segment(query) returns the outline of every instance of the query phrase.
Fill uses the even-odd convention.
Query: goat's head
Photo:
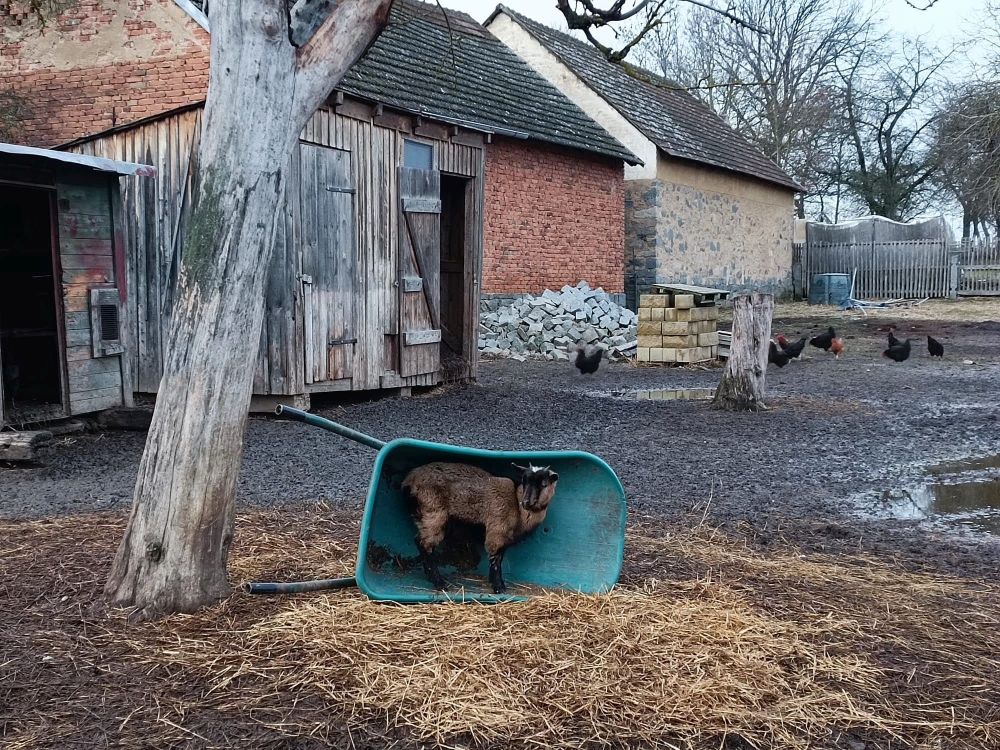
[[[516,486],[516,494],[519,505],[525,510],[532,512],[544,511],[551,501],[555,491],[558,475],[548,467],[540,467],[530,464],[526,467],[515,464],[513,465],[520,473]]]

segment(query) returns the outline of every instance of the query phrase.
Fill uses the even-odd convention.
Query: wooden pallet
[[[727,290],[682,284],[652,284],[653,293],[670,294],[685,294],[694,296],[695,306],[712,306],[727,299],[731,293]]]

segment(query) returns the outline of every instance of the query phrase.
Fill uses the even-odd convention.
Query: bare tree
[[[827,172],[829,156],[838,150],[835,113],[840,106],[837,61],[879,43],[870,14],[851,1],[807,0],[734,0],[728,7],[764,34],[727,22],[716,14],[700,8],[692,9],[681,28],[659,28],[650,33],[638,52],[642,62],[693,92],[813,194],[822,196],[832,187]]]
[[[651,34],[668,24],[676,0],[556,0],[556,5],[562,14],[570,31],[580,30],[597,49],[610,61],[616,63],[624,61],[631,51]],[[705,9],[733,23],[761,33],[754,25],[730,9],[718,7],[707,0],[678,0]],[[594,36],[594,29],[611,28],[617,40],[622,43],[613,48],[602,43]]]
[[[935,144],[941,185],[957,200],[963,211],[963,238],[990,234],[989,226],[995,232],[1000,232],[1000,81],[967,83],[946,100],[938,118]]]
[[[392,0],[297,0],[243,0],[212,4],[210,81],[200,145],[201,171],[192,220],[184,244],[177,303],[172,313],[164,371],[135,489],[132,512],[104,591],[112,604],[132,606],[136,616],[193,610],[228,594],[226,564],[232,535],[236,485],[264,308],[263,286],[272,253],[279,203],[284,183],[283,170],[303,126],[383,25]]]
[[[936,152],[932,147],[933,128],[939,116],[936,99],[941,94],[942,70],[950,55],[937,55],[921,43],[906,41],[900,54],[884,54],[876,50],[865,50],[840,67],[842,106],[841,129],[850,146],[852,162],[837,178],[871,213],[896,220],[907,220],[924,210],[934,193],[934,178],[938,170]]]

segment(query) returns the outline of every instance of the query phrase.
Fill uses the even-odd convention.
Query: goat
[[[409,473],[401,485],[414,502],[413,517],[418,530],[416,540],[425,574],[437,590],[447,587],[431,555],[443,540],[448,521],[453,519],[485,527],[485,550],[489,557],[489,580],[495,593],[503,593],[506,589],[501,567],[505,551],[543,522],[555,491],[558,474],[547,467],[513,465],[519,472],[518,481],[495,476],[480,468],[465,464],[436,462],[415,468]]]

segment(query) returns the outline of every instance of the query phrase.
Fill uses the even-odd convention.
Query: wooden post
[[[714,409],[737,411],[755,411],[767,408],[764,402],[765,382],[774,300],[771,294],[755,293],[751,295],[739,295],[733,298],[733,320],[730,353],[723,376],[712,403]]]
[[[949,269],[950,271],[948,297],[951,299],[956,299],[958,295],[958,291],[960,275],[960,264],[962,253],[962,245],[956,244],[951,247],[949,254]]]

